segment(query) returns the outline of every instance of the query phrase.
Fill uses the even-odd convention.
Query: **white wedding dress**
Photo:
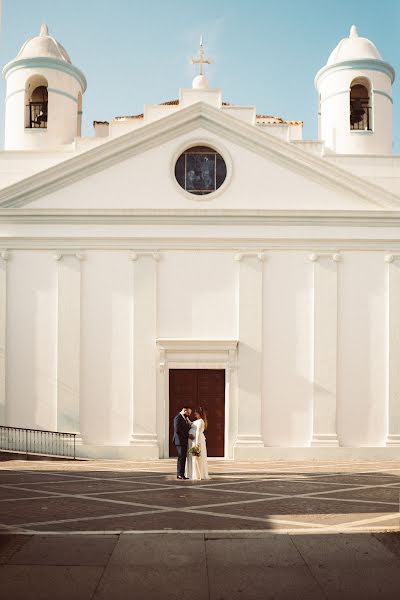
[[[189,434],[194,437],[193,441],[189,438],[188,450],[195,445],[200,446],[201,454],[199,457],[191,455],[188,451],[187,463],[186,461],[187,469],[187,478],[194,480],[209,479],[207,457],[206,439],[204,433],[204,429],[205,425],[203,419],[198,419],[194,421],[193,420]]]

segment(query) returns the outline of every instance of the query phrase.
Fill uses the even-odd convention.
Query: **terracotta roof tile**
[[[303,121],[289,120],[285,120],[281,117],[271,115],[267,115],[259,114],[257,115],[256,116],[256,122],[260,123],[271,124],[271,125],[276,124],[301,125],[303,125]]]

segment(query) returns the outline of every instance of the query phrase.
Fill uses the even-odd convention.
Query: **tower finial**
[[[197,57],[192,58],[192,64],[198,64],[199,66],[199,75],[202,76],[204,75],[204,64],[210,64],[212,63],[211,59],[209,59],[205,57],[205,53],[203,45],[203,37],[201,34],[200,39],[200,44]]]
[[[350,33],[350,38],[359,37],[357,28],[354,24],[351,26]]]
[[[49,32],[47,24],[42,24],[40,30],[39,36],[41,37],[45,37],[49,35]]]

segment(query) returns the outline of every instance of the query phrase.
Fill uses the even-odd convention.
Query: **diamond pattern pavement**
[[[11,460],[0,464],[0,530],[12,533],[24,533],[46,531],[89,531],[94,532],[196,530],[273,530],[278,532],[293,529],[354,529],[373,530],[383,529],[386,521],[394,531],[400,523],[400,464],[396,460],[379,463],[331,462],[238,462],[219,460],[210,461],[211,480],[181,482],[174,477],[175,462],[171,460],[144,462],[92,461],[38,461]]]
[[[0,566],[1,596],[10,600],[116,600],[130,598],[144,600],[223,600],[350,599],[397,599],[400,586],[400,462],[367,463],[322,461],[316,462],[241,462],[210,460],[210,481],[195,482],[175,480],[175,461],[133,462],[105,461],[40,461],[10,460],[0,463]]]

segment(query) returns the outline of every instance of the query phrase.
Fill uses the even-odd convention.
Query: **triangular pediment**
[[[241,209],[352,210],[400,209],[400,198],[395,195],[295,146],[206,104],[200,102],[166,117],[104,143],[12,185],[0,191],[0,208],[83,208],[178,209],[187,207],[187,198],[176,189],[176,182],[168,183],[174,178],[170,158],[164,160],[165,155],[172,156],[191,139],[216,141],[227,147],[232,159],[232,182],[226,192],[215,199],[215,209]],[[143,180],[143,173],[147,173],[147,180]],[[214,208],[209,202],[205,208]]]

